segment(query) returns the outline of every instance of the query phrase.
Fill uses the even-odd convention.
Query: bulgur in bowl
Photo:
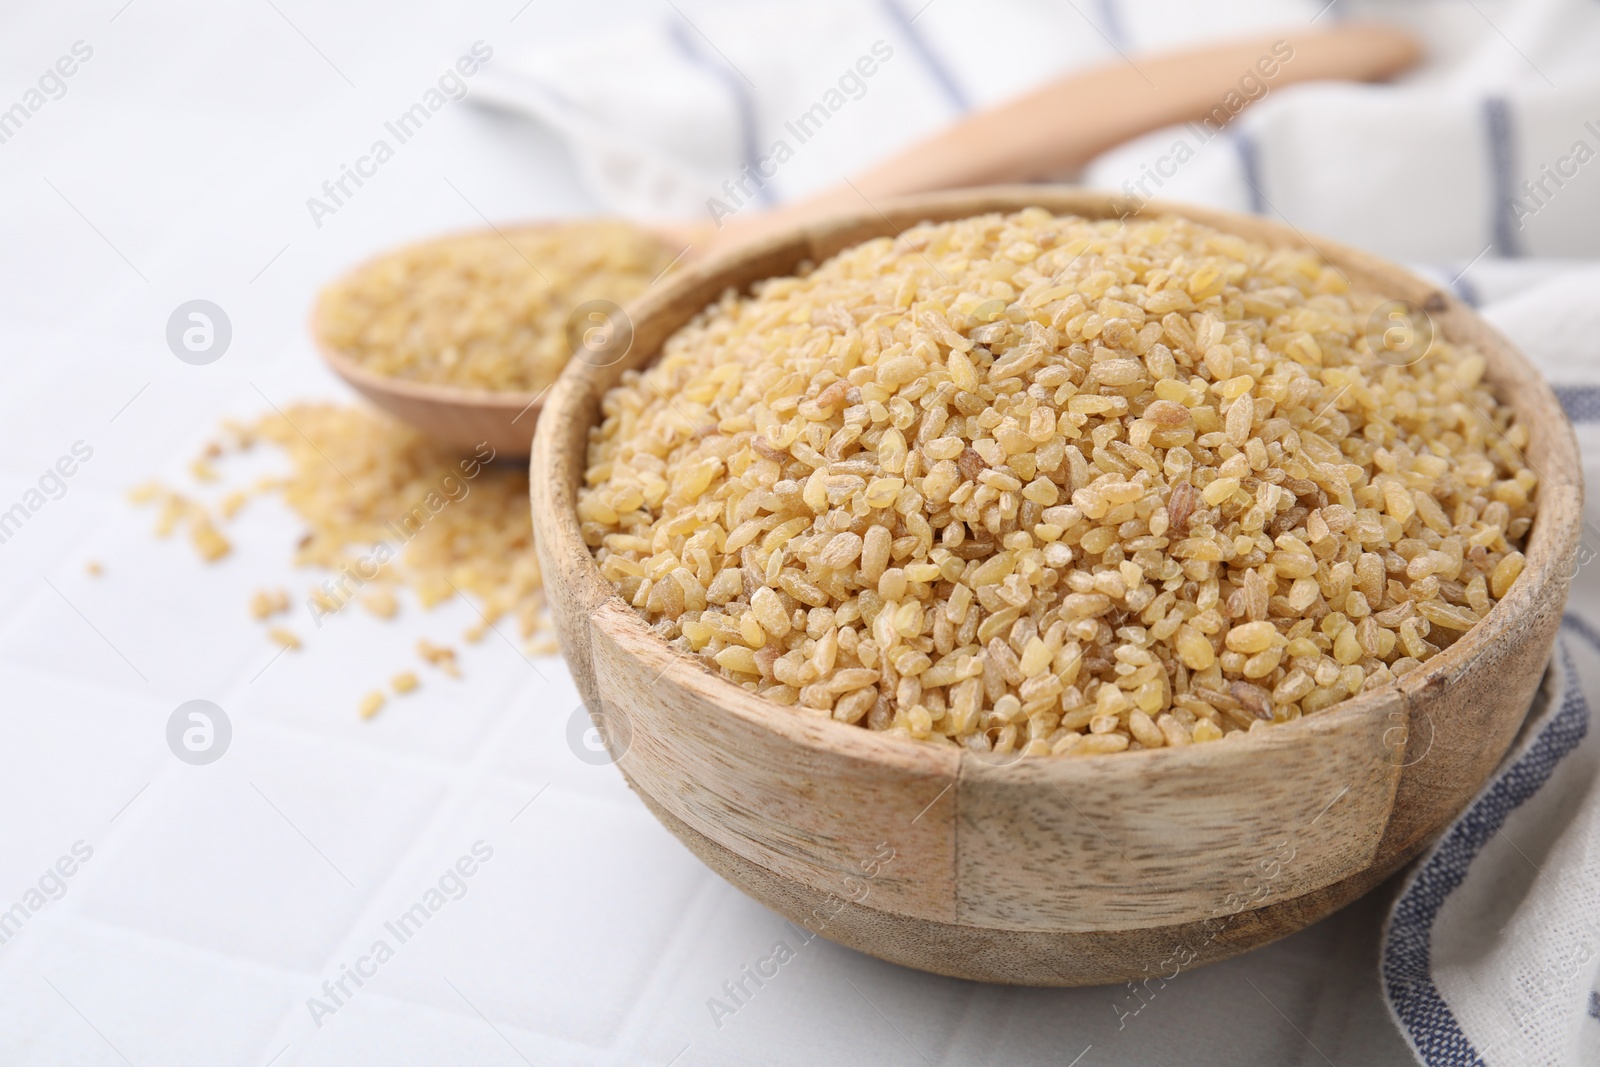
[[[939,194],[793,233],[696,267],[635,308],[633,352],[612,367],[571,366],[553,390],[535,444],[532,477],[536,538],[565,651],[591,712],[627,727],[617,762],[644,799],[708,863],[758,898],[844,944],[942,974],[1032,984],[1090,984],[1220,958],[1297,929],[1354,898],[1417,852],[1466,802],[1508,747],[1542,674],[1564,600],[1582,496],[1574,441],[1551,393],[1516,351],[1460,303],[1392,265],[1261,219],[1028,186]]]
[[[311,330],[323,358],[336,373],[371,402],[441,442],[470,452],[485,442],[503,456],[526,456],[541,398],[574,352],[574,317],[582,309],[597,309],[602,321],[646,289],[673,261],[677,250],[659,234],[621,220],[578,219],[451,234],[393,249],[360,265],[324,288],[312,316]]]

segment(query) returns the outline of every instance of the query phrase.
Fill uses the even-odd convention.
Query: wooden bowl
[[[1542,477],[1522,575],[1481,624],[1395,685],[1369,691],[1312,716],[1224,742],[1084,758],[1032,758],[1001,767],[963,750],[886,736],[772,705],[668,648],[602,576],[580,537],[574,502],[601,396],[625,370],[647,364],[665,339],[729,286],[739,287],[918,223],[1035,206],[1092,217],[1127,215],[1134,205],[1106,195],[1041,187],[996,187],[883,203],[882,210],[796,230],[694,268],[635,306],[635,346],[626,361],[605,369],[570,365],[545,402],[531,463],[533,521],[546,588],[568,662],[590,711],[603,719],[616,763],[653,812],[707,864],[762,903],[833,940],[900,964],[967,979],[1036,985],[1084,985],[1161,975],[1233,955],[1300,929],[1355,899],[1416,855],[1470,800],[1510,746],[1543,673],[1562,614],[1581,524],[1581,472],[1574,436],[1554,396],[1523,356],[1473,312],[1437,287],[1375,257],[1318,240],[1314,247],[1359,285],[1426,308],[1443,337],[1476,346],[1488,359],[1490,383],[1520,412],[1532,436],[1527,457]],[[1280,223],[1194,208],[1148,203],[1143,214],[1175,213],[1269,245],[1305,248],[1308,239]]]
[[[433,383],[401,379],[372,372],[326,343],[314,324],[313,331],[321,357],[335,373],[377,407],[443,444],[469,454],[486,441],[500,458],[519,458],[528,455],[544,393],[474,390]]]

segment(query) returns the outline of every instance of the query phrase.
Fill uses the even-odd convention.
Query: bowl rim
[[[548,393],[551,387],[538,391],[499,392],[396,378],[372,371],[340,352],[322,337],[314,320],[312,326],[314,344],[325,363],[340,377],[362,392],[373,390],[414,400],[487,408],[501,408],[517,413],[538,402],[540,397]]]
[[[1539,494],[1567,485],[1582,493],[1582,471],[1573,430],[1549,385],[1518,348],[1448,290],[1383,258],[1302,231],[1291,224],[1197,205],[1126,197],[1059,185],[982,187],[882,200],[868,208],[785,230],[711,256],[631,303],[636,338],[660,317],[677,320],[648,346],[639,346],[612,369],[569,363],[546,398],[530,460],[530,490],[541,555],[573,562],[593,627],[606,629],[659,682],[666,679],[726,713],[810,750],[874,765],[923,773],[944,771],[952,780],[976,766],[1002,765],[1023,783],[1037,776],[1059,780],[1061,767],[1090,768],[1113,756],[1122,770],[1173,768],[1312,743],[1317,736],[1408,707],[1407,690],[1456,675],[1515,627],[1513,611],[1545,570],[1556,570],[1577,544],[1579,527],[1562,528],[1541,507],[1525,539],[1525,571],[1485,617],[1455,643],[1400,679],[1341,700],[1322,711],[1258,731],[1239,731],[1218,742],[1081,757],[1045,756],[991,762],[961,745],[947,746],[862,728],[773,703],[712,671],[697,656],[672,649],[603,577],[579,531],[574,501],[587,456],[563,457],[557,434],[582,430],[581,454],[595,421],[581,417],[586,405],[597,405],[623,369],[646,367],[657,358],[662,344],[706,305],[682,314],[682,297],[763,260],[788,263],[775,273],[742,273],[746,280],[712,288],[715,294],[732,285],[743,295],[753,280],[787,274],[802,260],[821,261],[864,240],[893,235],[918,223],[897,226],[890,215],[941,221],[1034,208],[1092,218],[1177,216],[1252,240],[1312,251],[1337,268],[1377,274],[1427,298],[1425,310],[1445,320],[1440,333],[1451,338],[1465,322],[1494,344],[1484,354],[1500,394],[1514,381],[1524,403],[1502,399],[1526,416],[1530,400],[1561,413],[1559,426],[1546,427],[1549,457],[1541,464]],[[567,460],[573,498],[562,497],[555,479]],[[840,239],[876,228],[879,233]]]

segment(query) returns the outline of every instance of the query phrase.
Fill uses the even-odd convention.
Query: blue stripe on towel
[[[1461,268],[1458,264],[1440,262],[1415,264],[1412,268],[1443,287],[1450,289],[1458,298],[1471,307],[1476,308],[1481,307],[1482,299],[1477,287],[1465,273],[1475,264],[1470,263]]]
[[[1510,106],[1504,97],[1490,97],[1483,102],[1483,112],[1488,142],[1491,173],[1491,232],[1497,254],[1504,257],[1521,256],[1523,252],[1521,237],[1513,211],[1515,195],[1515,134]]]
[[[1481,306],[1482,300],[1475,284],[1463,274],[1457,275],[1450,284],[1457,296],[1470,306],[1474,308]]]
[[[1426,1067],[1478,1067],[1485,1064],[1436,988],[1431,969],[1431,942],[1434,923],[1446,899],[1463,881],[1470,865],[1515,809],[1532,797],[1549,779],[1559,762],[1578,745],[1589,729],[1590,712],[1569,653],[1563,644],[1557,648],[1565,683],[1561,705],[1519,756],[1501,771],[1482,795],[1461,815],[1412,878],[1394,907],[1384,941],[1381,971],[1386,995],[1395,1018]],[[1600,644],[1600,635],[1575,616],[1566,616],[1562,625],[1589,641]]]
[[[760,158],[755,107],[749,86],[739,72],[729,68],[726,61],[715,61],[702,54],[681,22],[674,21],[668,24],[668,35],[678,49],[690,62],[708,73],[725,86],[734,101],[739,120],[741,148],[745,168],[756,181],[755,199],[769,206],[777,201],[765,182],[758,165]]]
[[[950,105],[959,113],[964,113],[972,109],[970,99],[955,78],[954,73],[935,52],[922,32],[915,24],[915,20],[921,13],[920,9],[916,15],[908,16],[896,0],[881,0],[881,6],[886,16],[900,31],[902,36],[939,86]]]
[[[1236,127],[1229,130],[1229,138],[1238,158],[1242,176],[1247,186],[1251,213],[1259,215],[1265,214],[1267,207],[1266,199],[1261,187],[1262,181],[1260,169],[1259,145],[1255,137],[1242,128]]]
[[[1597,630],[1581,617],[1573,613],[1563,616],[1562,627],[1574,633],[1588,644],[1596,651],[1600,653],[1600,630]]]
[[[1600,422],[1600,386],[1578,385],[1556,385],[1552,388],[1569,419],[1575,423],[1585,423]]]
[[[1098,0],[1101,27],[1115,49],[1120,52],[1130,50],[1129,39],[1122,18],[1118,0]]]

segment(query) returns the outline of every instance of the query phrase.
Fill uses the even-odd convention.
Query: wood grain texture
[[[939,807],[959,771],[957,750],[895,744],[891,738],[864,736],[866,744],[843,748],[830,744],[834,722],[793,714],[774,724],[763,701],[741,690],[741,700],[723,702],[716,716],[705,715],[705,690],[670,670],[678,657],[650,634],[639,635],[612,616],[633,609],[612,603],[600,609],[594,629],[594,663],[601,706],[628,719],[629,744],[618,763],[636,787],[699,832],[776,873],[822,892],[834,891],[886,842],[901,857],[876,880],[873,891],[886,908],[908,915],[952,921],[956,918],[951,879],[923,879],[924,870],[953,870],[956,837],[949,804]]]
[[[1152,991],[1185,972],[1276,941],[1324,918],[1373,889],[1415,857],[1423,845],[1389,855],[1335,883],[1297,897],[1262,907],[1248,906],[1253,893],[1244,883],[1215,899],[1201,918],[1171,925],[1072,932],[1016,931],[914,918],[881,908],[870,883],[865,894],[841,878],[830,891],[782,877],[699,833],[640,791],[640,796],[657,818],[709,867],[753,898],[807,931],[890,962],[955,978],[1004,984],[1063,987],[1138,982]]]
[[[535,393],[504,393],[450,388],[429,383],[413,382],[375,374],[324,346],[323,355],[330,368],[376,407],[412,426],[442,444],[469,454],[485,442],[494,449],[498,457],[518,459],[528,454],[538,413]]]
[[[969,925],[1011,930],[1078,931],[1156,926],[1185,921],[1237,889],[1241,873],[1272,857],[1280,840],[1296,850],[1297,861],[1263,883],[1260,904],[1283,900],[1320,888],[1373,861],[1401,772],[1385,736],[1404,715],[1401,693],[1391,689],[1370,700],[1311,717],[1298,732],[1271,730],[1248,746],[1237,742],[1128,753],[1112,759],[1034,759],[998,766],[964,752],[958,803],[958,919]]]
[[[799,922],[826,908],[823,935],[875,955],[940,973],[983,980],[1055,985],[1127,980],[1169,966],[1175,950],[1195,966],[1283,936],[1351,901],[1416,854],[1473,795],[1510,745],[1545,666],[1563,605],[1580,528],[1581,476],[1574,437],[1552,393],[1512,346],[1454,299],[1392,265],[1267,220],[1147,203],[1143,214],[1176,213],[1274,246],[1313,247],[1361,286],[1409,300],[1428,311],[1444,337],[1476,344],[1490,362],[1490,378],[1530,425],[1529,464],[1541,474],[1540,509],[1527,545],[1528,566],[1509,594],[1465,637],[1398,685],[1372,690],[1314,716],[1219,743],[1097,757],[1024,760],[998,767],[964,752],[883,736],[767,703],[665,646],[603,580],[580,536],[574,505],[599,398],[626,370],[646,364],[666,337],[722,292],[915,224],[1032,206],[1100,218],[1128,215],[1134,206],[1115,197],[1043,187],[999,187],[882,203],[874,210],[806,227],[696,265],[635,305],[636,348],[613,368],[571,365],[551,391],[533,448],[532,498],[537,545],[564,649],[586,702],[627,719],[629,740],[616,750],[624,775],[664,822],[725,878]],[[881,848],[895,856],[864,881],[865,864]]]

